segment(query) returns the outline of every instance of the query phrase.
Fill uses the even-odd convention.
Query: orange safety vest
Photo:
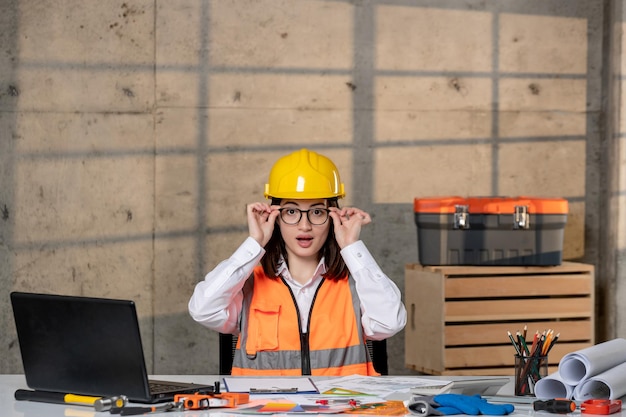
[[[363,375],[380,375],[374,369],[366,346],[360,319],[360,303],[352,276],[337,280],[323,279],[317,289],[308,320],[308,334],[301,333],[299,310],[290,288],[282,278],[268,278],[261,267],[257,266],[254,271],[254,278],[246,282],[241,320],[241,333],[238,339],[231,375],[313,375],[338,376],[358,374]]]

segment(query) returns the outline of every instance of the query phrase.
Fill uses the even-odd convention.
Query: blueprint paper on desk
[[[398,376],[378,376],[374,377],[370,376],[354,375],[344,377],[334,378],[315,382],[322,393],[326,392],[332,389],[338,389],[351,390],[363,394],[368,394],[389,399],[388,395],[399,393],[409,393],[410,389],[421,383],[427,383],[432,384],[434,380],[426,380],[410,376],[406,377]]]
[[[329,380],[315,381],[321,393],[326,393],[327,390],[339,388],[352,390],[364,394],[373,394],[388,400],[409,399],[413,394],[426,395],[433,395],[445,392],[463,393],[467,395],[496,393],[504,384],[510,381],[510,377],[470,378],[463,378],[451,380],[432,378],[422,378],[410,376],[381,376],[373,377],[367,376],[354,375],[346,377],[334,378]]]
[[[299,394],[306,393],[310,394],[319,392],[312,380],[308,377],[291,377],[287,378],[273,377],[224,377],[223,380],[227,391],[232,392],[245,392],[253,394]]]
[[[412,393],[418,395],[436,395],[444,393],[452,393],[468,395],[495,395],[500,389],[504,385],[510,382],[510,377],[481,377],[479,378],[467,378],[451,380],[436,380],[432,385],[424,384],[417,385],[411,389]]]

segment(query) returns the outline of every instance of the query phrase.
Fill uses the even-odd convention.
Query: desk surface
[[[17,389],[28,389],[23,375],[0,375],[0,414],[4,417],[92,417],[113,416],[108,412],[95,412],[91,407],[75,405],[51,404],[14,400],[14,394]],[[148,413],[147,416],[191,417],[206,417],[210,414],[216,417],[239,417],[243,416],[229,413],[227,409],[210,409],[212,410],[176,412]],[[207,384],[212,384],[221,377],[213,375],[196,375],[190,376],[156,375],[153,379],[160,379]],[[529,406],[516,407],[516,411],[511,415],[534,415]],[[512,392],[511,384],[507,384],[500,391],[503,395]],[[612,417],[626,417],[626,410],[614,415]],[[550,414],[540,413],[544,416],[558,416],[555,414]],[[431,377],[438,380],[444,377]],[[581,416],[579,412],[571,415]],[[418,378],[430,378],[425,375]],[[451,379],[449,376],[443,379]]]

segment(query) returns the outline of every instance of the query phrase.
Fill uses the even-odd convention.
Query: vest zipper
[[[309,332],[305,333],[302,332],[300,313],[298,305],[290,286],[286,282],[282,275],[280,278],[289,291],[293,302],[296,309],[299,333],[300,333],[301,353],[301,371],[302,375],[311,375],[310,349],[309,342]],[[325,281],[325,278],[323,278],[317,288],[314,295],[309,312],[307,329],[310,331],[311,320],[313,309],[318,292]]]
[[[308,331],[306,337],[307,355],[306,370],[309,372],[306,374],[304,374],[305,365],[303,360],[303,375],[307,375],[311,375],[310,351],[309,341],[309,337],[311,326],[311,321],[313,310],[315,304],[316,298],[321,287],[325,283],[325,278],[322,279],[316,290],[314,295],[312,301],[307,322],[307,327]]]
[[[301,369],[302,375],[311,375],[310,355],[309,340],[309,333],[304,333],[300,332],[301,350]]]
[[[301,371],[302,375],[311,375],[310,364],[310,355],[308,339],[308,334],[302,332],[301,320],[299,308],[295,297],[291,288],[287,283],[281,275],[281,280],[288,289],[292,299],[293,304],[294,304],[297,316],[297,321],[299,332],[301,347]]]

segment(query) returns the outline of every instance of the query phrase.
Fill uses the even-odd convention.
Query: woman
[[[381,340],[396,334],[406,324],[406,312],[399,289],[381,270],[359,237],[362,226],[372,222],[369,214],[357,208],[350,207],[340,208],[337,200],[346,195],[337,170],[331,159],[304,148],[278,160],[272,169],[265,190],[265,197],[271,199],[271,203],[258,202],[247,205],[249,236],[230,258],[222,262],[197,285],[189,303],[189,311],[194,320],[215,331],[239,335],[232,371],[232,375],[378,375],[373,367],[365,343],[366,339]]]

